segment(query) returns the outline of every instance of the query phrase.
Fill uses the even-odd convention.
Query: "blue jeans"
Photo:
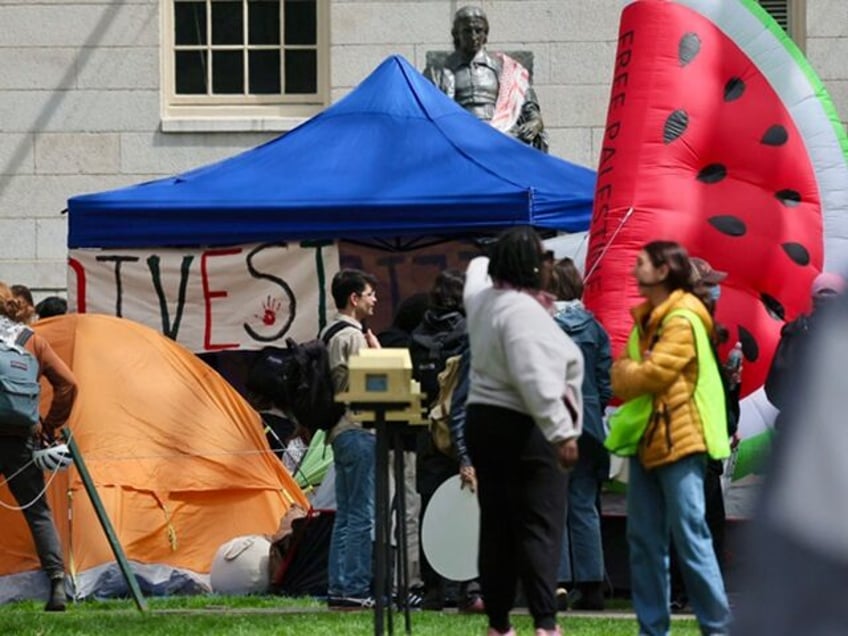
[[[375,435],[360,429],[351,429],[338,435],[332,443],[334,457],[336,502],[337,506],[330,546],[328,568],[329,581],[328,592],[331,596],[365,597],[370,594],[372,575],[372,530],[374,519],[375,485]]]
[[[598,506],[598,497],[602,478],[609,471],[609,459],[606,451],[600,443],[585,433],[579,440],[579,459],[574,469],[569,476],[566,521],[558,572],[558,581],[563,583],[570,582],[577,583],[600,582],[604,581],[604,564],[600,512]]]
[[[695,615],[704,634],[722,634],[727,633],[730,615],[722,578],[705,518],[704,490],[705,454],[689,455],[671,464],[646,471],[637,458],[630,458],[627,494],[627,533],[629,550],[632,596],[641,634],[652,636],[667,635],[670,627],[669,536],[673,537],[680,559],[680,567]]]

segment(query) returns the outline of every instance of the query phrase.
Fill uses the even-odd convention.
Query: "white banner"
[[[150,326],[198,353],[235,349],[252,350],[269,345],[284,346],[287,336],[299,341],[313,339],[319,331],[321,313],[328,319],[335,311],[329,286],[340,265],[336,243],[317,247],[302,247],[295,243],[267,243],[218,248],[84,249],[71,250],[69,257],[69,310],[84,313],[100,313],[119,316]]]

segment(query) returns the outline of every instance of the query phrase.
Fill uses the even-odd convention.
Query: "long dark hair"
[[[438,274],[429,293],[429,302],[430,308],[447,311],[456,311],[463,312],[463,288],[465,280],[465,276],[463,272],[455,269],[448,269]]]
[[[539,289],[541,284],[541,270],[543,257],[541,240],[535,231],[529,226],[519,226],[503,231],[489,248],[489,261],[488,272],[493,280],[503,282],[520,289]]]
[[[660,240],[650,242],[642,248],[646,253],[654,267],[668,266],[668,276],[664,282],[668,291],[672,292],[681,289],[688,292],[693,292],[692,275],[692,269],[687,250],[677,242]]]

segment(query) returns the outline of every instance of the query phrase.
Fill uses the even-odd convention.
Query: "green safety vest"
[[[713,354],[710,339],[700,317],[692,310],[680,308],[672,311],[663,319],[663,323],[673,316],[682,316],[688,320],[693,329],[698,367],[694,396],[694,400],[701,421],[708,454],[715,459],[727,458],[730,453],[727,425],[726,399],[717,360]],[[644,394],[624,403],[610,418],[610,431],[605,441],[605,447],[616,455],[631,456],[636,454],[639,442],[648,426],[653,409],[653,394]],[[641,361],[638,327],[634,326],[627,341],[627,353],[632,360]]]

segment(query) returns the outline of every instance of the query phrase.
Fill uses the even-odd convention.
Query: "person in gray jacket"
[[[555,321],[581,350],[585,364],[582,388],[583,402],[583,432],[578,441],[579,459],[569,478],[566,520],[558,578],[561,586],[557,591],[559,610],[566,604],[573,609],[595,611],[604,610],[604,563],[599,502],[600,488],[609,473],[609,455],[603,444],[604,436],[603,413],[612,396],[610,381],[610,370],[612,362],[609,337],[603,327],[581,301],[583,289],[582,277],[571,259],[565,258],[554,264],[549,291],[557,297]],[[566,598],[565,585],[570,582],[573,588]]]

